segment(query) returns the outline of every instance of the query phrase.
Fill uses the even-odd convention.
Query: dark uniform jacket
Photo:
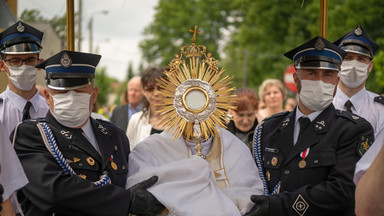
[[[90,118],[91,124],[101,152],[101,156],[81,133],[80,129],[67,128],[56,121],[49,111],[45,119],[31,120],[26,120],[18,127],[16,132],[15,149],[30,183],[17,193],[25,215],[36,216],[51,215],[55,212],[55,216],[64,215],[90,215],[95,216],[100,215],[127,215],[130,207],[130,193],[125,188],[128,164],[129,142],[124,132],[111,123]],[[38,121],[46,122],[50,127],[56,140],[58,147],[69,164],[77,175],[65,173],[58,164],[55,159],[47,149],[37,126]],[[93,185],[106,170],[112,184],[97,187]]]
[[[270,193],[280,180],[280,194],[270,196],[270,216],[301,215],[315,216],[320,215],[354,215],[354,195],[355,187],[353,180],[355,165],[363,153],[366,146],[370,144],[374,138],[373,129],[369,122],[359,116],[335,109],[331,103],[305,130],[294,146],[293,139],[296,108],[292,113],[285,112],[274,116],[265,120],[261,136],[263,164]],[[302,158],[299,154],[309,147],[309,153],[305,159],[306,166],[300,169],[299,164]]]
[[[126,132],[128,124],[128,115],[129,103],[122,105],[116,107],[113,111],[111,116],[110,121],[120,128]]]

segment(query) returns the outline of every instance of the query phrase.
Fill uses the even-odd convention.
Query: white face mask
[[[58,122],[67,127],[73,128],[79,126],[88,120],[90,113],[90,100],[91,94],[85,93],[79,93],[72,90],[64,94],[56,94],[50,96],[53,98],[54,104],[53,116],[55,117]]]
[[[328,83],[326,83],[320,80],[301,80],[301,89],[299,95],[299,97],[302,103],[309,109],[315,111],[319,111],[323,110],[329,106],[332,102],[333,100],[333,96],[335,88],[336,85]]]
[[[38,69],[33,66],[27,65],[22,65],[18,67],[12,66],[7,66],[10,73],[10,76],[8,76],[9,80],[19,89],[26,91],[31,90],[33,86],[37,79],[37,70]]]
[[[339,75],[342,82],[347,86],[351,88],[355,88],[359,86],[365,82],[368,76],[368,64],[363,63],[356,60],[352,60],[350,61],[343,61]]]

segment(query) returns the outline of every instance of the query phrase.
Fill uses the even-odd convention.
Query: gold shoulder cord
[[[161,104],[156,104],[161,107],[158,113],[161,114],[161,124],[166,127],[166,131],[174,130],[173,135],[177,138],[183,135],[187,141],[194,140],[196,144],[197,155],[204,157],[201,152],[202,148],[200,144],[202,139],[207,139],[211,136],[219,135],[219,127],[225,128],[225,119],[229,119],[228,109],[236,109],[231,105],[236,101],[236,96],[231,94],[235,88],[229,86],[233,77],[223,76],[224,68],[219,71],[218,62],[210,53],[206,53],[206,45],[195,45],[196,36],[200,33],[195,25],[194,30],[189,30],[193,35],[191,45],[181,47],[180,54],[176,54],[174,59],[169,63],[170,71],[165,71],[166,77],[158,80],[161,89],[159,93],[163,99]]]

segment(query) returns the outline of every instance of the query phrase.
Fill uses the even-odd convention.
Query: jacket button
[[[314,164],[318,164],[319,161],[316,159],[315,161],[314,159]]]
[[[286,175],[289,175],[290,173],[290,171],[288,170],[284,170],[284,174]]]

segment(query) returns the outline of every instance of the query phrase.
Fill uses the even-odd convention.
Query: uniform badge
[[[78,158],[74,157],[73,160],[75,163],[79,162],[81,160]]]
[[[266,173],[266,180],[269,181],[270,181],[270,172],[268,170]]]
[[[302,159],[299,163],[298,165],[300,169],[302,169],[306,167],[306,162],[305,160],[309,153],[310,149],[310,147],[308,147],[308,148],[301,152],[300,155],[300,156]]]
[[[69,159],[66,159],[66,160],[68,164],[73,163],[73,161]]]
[[[300,161],[298,165],[300,169],[301,168],[302,169],[306,167],[306,162],[304,159]]]
[[[322,130],[324,127],[325,129],[325,121],[318,121],[317,123],[316,121],[315,128],[315,129]]]
[[[95,164],[95,160],[91,157],[89,157],[86,159],[89,165],[93,166]]]
[[[85,181],[87,177],[87,176],[83,174],[79,174],[78,176],[84,179]]]
[[[272,166],[276,166],[278,162],[278,158],[277,157],[273,157],[271,161]]]
[[[358,150],[357,148],[358,154],[361,158],[366,152],[372,144],[372,141],[369,140],[369,138],[364,138],[366,137],[362,136],[360,143],[358,146]]]
[[[290,118],[286,118],[282,123],[282,127],[284,128],[289,125],[290,122]]]
[[[362,30],[360,26],[360,24],[355,30],[355,32],[354,30],[355,35],[359,36],[362,35]]]
[[[60,60],[60,65],[65,68],[67,68],[71,66],[72,65],[72,61],[71,59],[65,51]]]
[[[70,131],[61,130],[61,134],[64,136],[65,136],[66,139],[72,139],[72,135]]]
[[[104,134],[107,135],[108,133],[107,129],[101,125],[98,125],[99,130]]]
[[[314,45],[314,47],[317,51],[321,51],[325,48],[325,44],[320,37],[316,40],[316,41]]]
[[[111,155],[110,160],[111,167],[115,170],[117,170],[117,166],[115,162],[113,160],[113,155]]]
[[[309,207],[308,203],[305,200],[301,195],[300,193],[292,206],[292,208],[296,211],[298,215],[303,216],[304,216],[305,213]]]
[[[17,29],[17,31],[21,33],[25,31],[25,27],[23,26],[21,22],[18,22]]]

